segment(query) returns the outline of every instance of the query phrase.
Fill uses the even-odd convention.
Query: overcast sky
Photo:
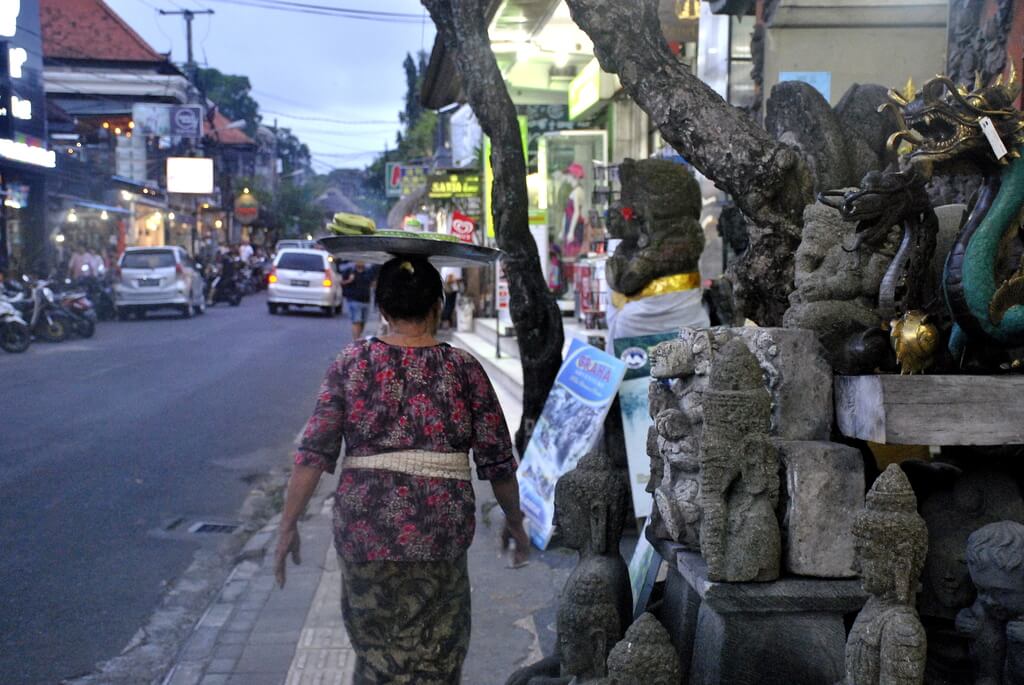
[[[419,19],[381,22],[244,6],[260,0],[105,0],[115,11],[158,51],[169,52],[177,64],[186,60],[185,23],[181,16],[160,16],[156,10],[213,9],[213,16],[197,16],[193,23],[195,59],[203,66],[215,67],[225,73],[247,75],[253,86],[253,96],[259,103],[266,123],[290,127],[312,149],[315,170],[323,174],[330,167],[362,167],[372,161],[373,153],[394,146],[405,92],[402,62],[406,53],[431,49],[435,28],[418,0],[304,0],[306,4],[418,15]]]

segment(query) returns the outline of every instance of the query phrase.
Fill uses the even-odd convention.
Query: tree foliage
[[[232,121],[244,120],[246,124],[245,130],[250,136],[254,135],[261,120],[258,102],[250,95],[252,87],[247,76],[225,74],[214,68],[199,68],[196,75],[196,85],[209,99],[215,103],[223,114]]]

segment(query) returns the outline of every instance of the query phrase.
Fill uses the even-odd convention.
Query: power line
[[[347,125],[373,125],[390,124],[399,125],[399,122],[390,120],[354,120],[348,121],[325,117],[299,115],[278,111],[263,109],[261,112],[303,121],[315,121]]]
[[[211,1],[253,8],[274,10],[305,14],[391,23],[417,24],[422,21],[422,16],[416,14],[354,9],[307,3],[293,2],[286,0],[209,0]]]

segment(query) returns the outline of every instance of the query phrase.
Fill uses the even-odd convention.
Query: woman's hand
[[[530,553],[530,541],[523,525],[524,516],[521,513],[517,520],[510,520],[506,519],[505,525],[501,535],[502,549],[507,550],[511,546],[511,542],[515,541],[515,547],[513,555],[512,564],[512,568],[518,568],[525,565],[528,561]]]
[[[298,566],[301,562],[300,553],[300,538],[296,525],[283,526],[279,532],[278,544],[275,551],[275,577],[279,586],[283,589],[286,579],[286,564],[288,555],[291,554],[293,563]]]

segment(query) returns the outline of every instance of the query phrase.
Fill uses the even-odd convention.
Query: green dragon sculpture
[[[941,75],[930,80],[910,99],[895,91],[889,91],[890,103],[886,105],[895,111],[901,128],[889,138],[890,147],[902,145],[901,166],[915,168],[926,176],[954,171],[964,162],[980,169],[985,179],[972,210],[964,223],[947,258],[943,280],[944,296],[954,323],[948,346],[955,359],[962,359],[967,344],[994,344],[1003,348],[1024,346],[1024,247],[1020,233],[1024,209],[1024,115],[1013,104],[1022,90],[1013,71],[1008,79],[1000,78],[987,87],[977,80],[972,91]],[[998,145],[984,134],[989,121],[1007,153],[997,157]]]

